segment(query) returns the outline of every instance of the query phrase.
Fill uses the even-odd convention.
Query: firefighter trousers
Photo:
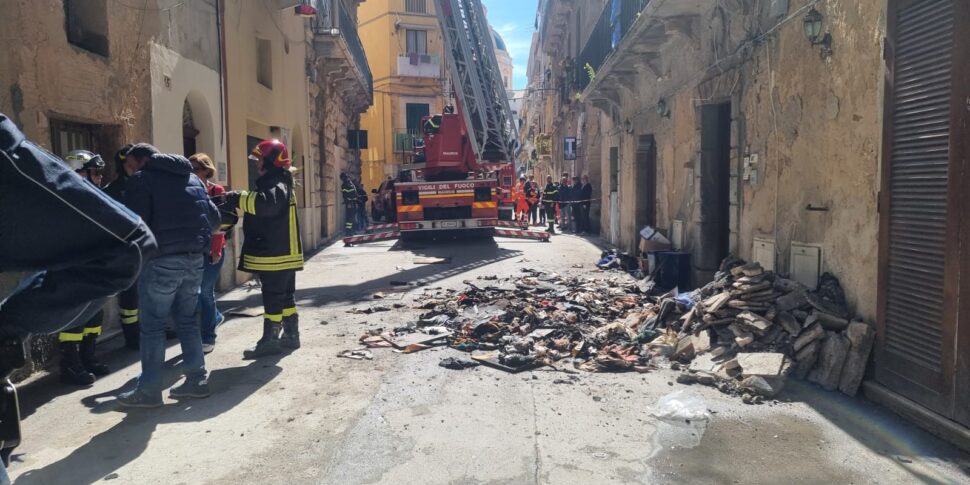
[[[120,293],[118,297],[120,319],[122,325],[131,325],[139,323],[138,287],[137,283],[126,290]]]
[[[104,314],[103,309],[97,313],[84,325],[71,328],[61,331],[58,336],[58,341],[62,343],[69,342],[81,342],[86,336],[90,335],[99,336],[102,332],[102,325]]]
[[[354,226],[358,216],[356,204],[345,204],[345,234],[349,236],[354,234]]]
[[[283,318],[296,315],[297,311],[295,303],[295,271],[278,271],[274,272],[259,272],[264,310],[264,318],[277,323],[282,322]]]

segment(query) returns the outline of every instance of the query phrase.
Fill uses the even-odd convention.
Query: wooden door
[[[967,67],[968,3],[961,0],[899,0],[891,2],[887,19],[885,124],[882,175],[878,335],[876,379],[892,390],[944,416],[967,423],[966,401],[959,396],[965,395],[967,338],[957,333],[961,320],[970,321],[959,309],[961,305],[961,266],[966,266],[965,227],[960,227],[968,199],[962,194],[966,179],[968,86]],[[958,372],[958,363],[965,368]]]

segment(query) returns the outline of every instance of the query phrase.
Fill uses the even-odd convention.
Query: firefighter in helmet
[[[304,263],[291,163],[286,145],[275,139],[261,141],[254,149],[249,158],[257,167],[259,175],[253,191],[228,192],[223,209],[239,209],[243,214],[243,230],[244,238],[238,270],[257,274],[260,278],[264,311],[263,334],[255,346],[244,351],[244,358],[251,359],[281,353],[283,349],[299,349],[300,343],[297,310],[294,297],[296,271],[302,270]]]
[[[357,218],[357,209],[359,201],[357,188],[346,173],[340,173],[342,199],[344,203],[345,211],[345,236],[354,236],[354,222]]]
[[[95,380],[96,376],[103,376],[110,373],[110,369],[96,358],[96,342],[101,333],[104,313],[102,309],[83,325],[67,329],[59,333],[58,338],[61,351],[60,378],[63,383],[78,385],[91,385]],[[67,154],[64,159],[75,172],[87,181],[100,188],[102,180],[105,163],[100,156],[89,151],[83,150],[74,150]]]

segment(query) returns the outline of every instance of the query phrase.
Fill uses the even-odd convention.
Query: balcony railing
[[[580,55],[576,61],[574,69],[575,74],[574,78],[577,90],[583,90],[592,82],[599,70],[618,46],[644,8],[649,4],[650,0],[609,0],[593,29]]]
[[[393,141],[394,151],[397,153],[405,152],[409,154],[413,153],[415,141],[421,136],[420,130],[414,129],[409,130],[399,130],[394,132]]]
[[[369,93],[373,93],[373,77],[358,33],[357,24],[342,0],[316,0],[318,12],[316,24],[316,35],[337,35],[343,38],[354,63],[362,75]]]
[[[428,13],[427,6],[427,0],[406,0],[405,5],[405,11],[408,13],[415,13],[424,14]]]

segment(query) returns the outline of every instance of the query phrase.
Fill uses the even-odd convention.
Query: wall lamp
[[[813,7],[805,16],[803,20],[805,36],[810,42],[812,46],[820,46],[820,55],[823,59],[831,56],[833,52],[832,47],[832,35],[828,32],[822,33],[822,27],[823,17],[821,13]]]

